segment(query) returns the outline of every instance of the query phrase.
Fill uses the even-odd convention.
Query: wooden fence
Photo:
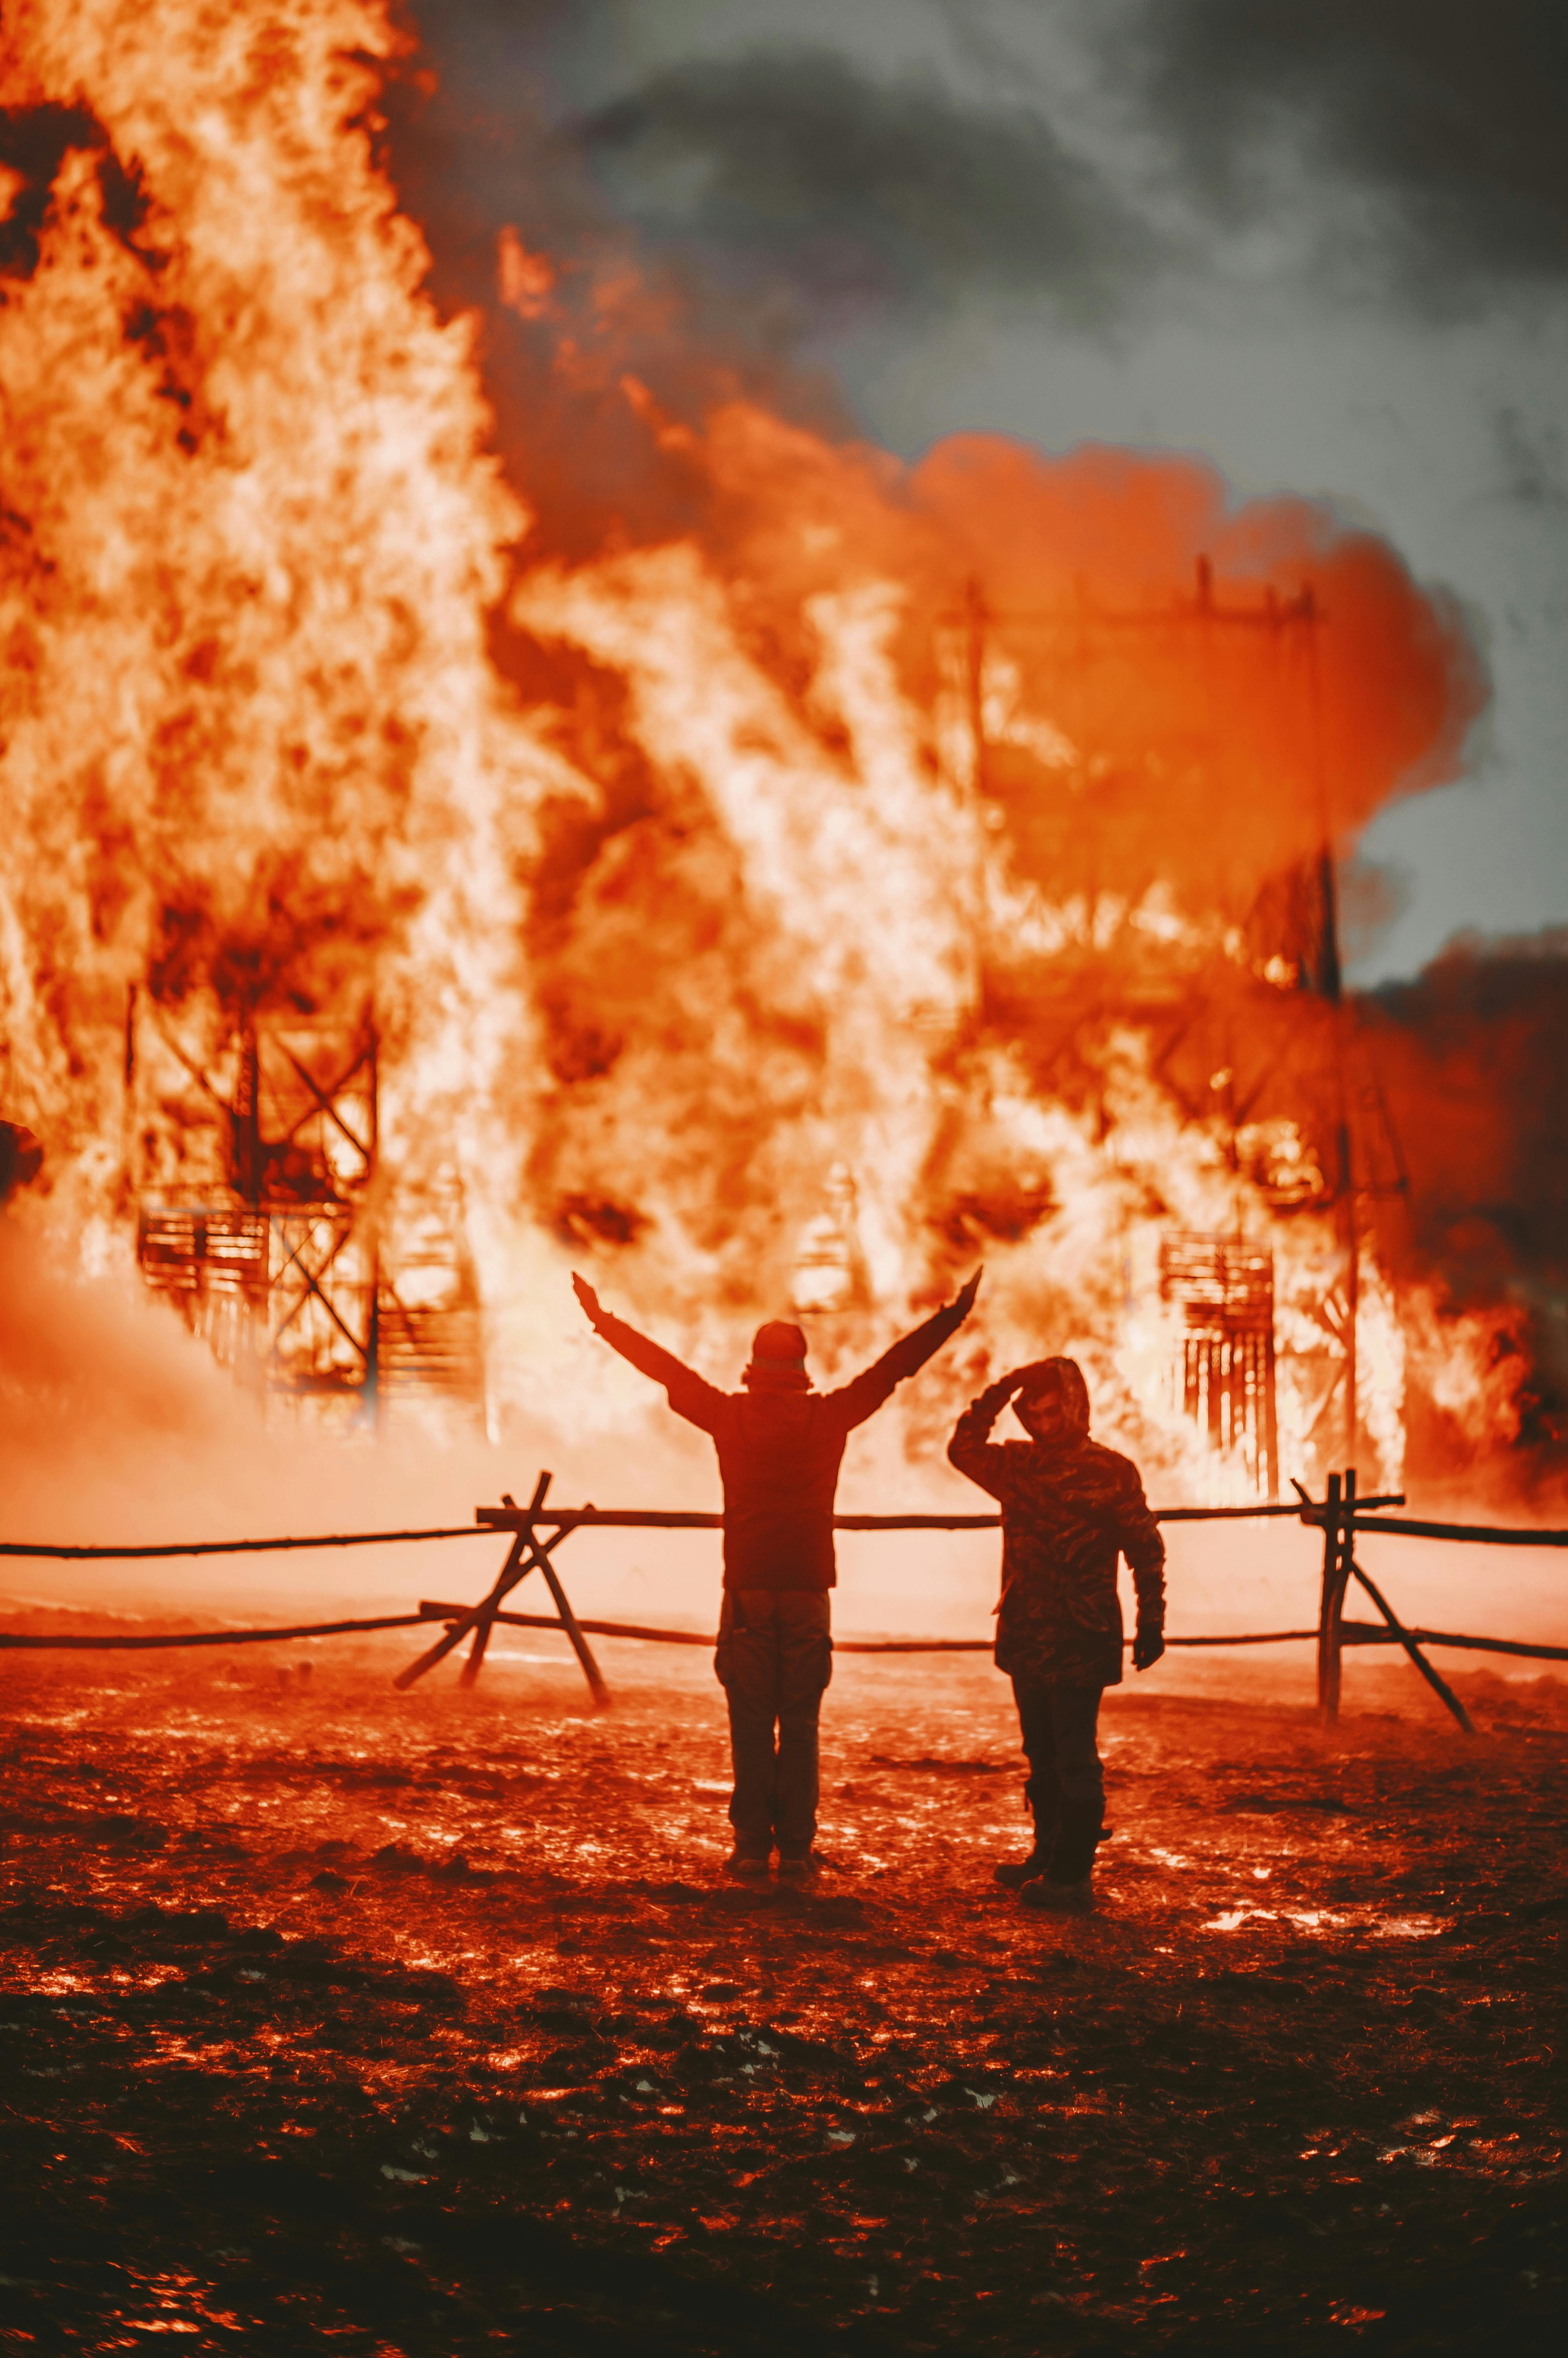
[[[658,1627],[578,1618],[551,1559],[571,1532],[584,1529],[723,1530],[722,1515],[673,1510],[552,1509],[546,1502],[552,1476],[542,1472],[525,1508],[505,1494],[499,1507],[476,1509],[472,1525],[269,1539],[116,1547],[0,1541],[0,1557],[74,1562],[169,1559],[443,1541],[509,1532],[506,1560],[487,1593],[473,1606],[425,1599],[415,1613],[308,1624],[193,1632],[70,1637],[0,1633],[0,1650],[142,1650],[276,1642],[441,1623],[443,1634],[393,1682],[406,1691],[468,1639],[461,1684],[471,1685],[480,1674],[492,1632],[497,1626],[557,1630],[573,1646],[597,1707],[608,1707],[611,1694],[589,1640],[595,1636],[686,1646],[712,1644],[706,1635]],[[1343,1650],[1346,1646],[1399,1644],[1467,1734],[1474,1732],[1466,1710],[1422,1651],[1433,1646],[1547,1660],[1568,1660],[1568,1648],[1406,1627],[1355,1557],[1356,1538],[1364,1533],[1486,1544],[1561,1548],[1568,1545],[1568,1531],[1441,1523],[1397,1518],[1385,1510],[1404,1505],[1402,1495],[1359,1498],[1354,1468],[1329,1477],[1325,1498],[1315,1501],[1296,1483],[1297,1504],[1155,1509],[1159,1523],[1289,1518],[1323,1531],[1324,1552],[1318,1620],[1314,1628],[1168,1637],[1170,1648],[1226,1648],[1291,1642],[1316,1643],[1318,1704],[1326,1724],[1338,1719]],[[995,1514],[915,1514],[835,1516],[836,1530],[856,1531],[995,1530],[1001,1522]],[[836,1639],[839,1652],[889,1654],[990,1651],[989,1639]],[[557,1610],[548,1616],[504,1610],[509,1594],[534,1569],[540,1572]],[[1383,1617],[1380,1623],[1345,1619],[1344,1606],[1354,1579]]]

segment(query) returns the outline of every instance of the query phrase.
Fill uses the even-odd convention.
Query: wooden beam
[[[449,1653],[477,1624],[488,1609],[492,1610],[535,1563],[542,1563],[550,1548],[559,1545],[567,1535],[563,1531],[542,1550],[530,1531],[520,1531],[513,1542],[502,1570],[486,1598],[445,1632],[444,1637],[393,1681],[397,1691],[406,1691]],[[542,1475],[535,1494],[542,1497],[551,1476],[546,1473]]]
[[[1424,1657],[1411,1634],[1403,1628],[1380,1591],[1358,1565],[1351,1562],[1350,1570],[1381,1612],[1391,1632],[1422,1676],[1445,1704],[1466,1734],[1473,1735],[1475,1730],[1465,1708],[1446,1682]],[[1351,1545],[1346,1525],[1346,1550]]]
[[[350,1128],[335,1106],[301,1062],[285,1044],[280,1042],[284,1055],[317,1102],[290,1128],[283,1143],[291,1141],[305,1121],[314,1117],[318,1109],[332,1121],[348,1142],[369,1166],[373,1161],[373,1152]],[[330,1087],[334,1096],[347,1086],[367,1061],[370,1052],[367,1045],[360,1053],[349,1068]]]
[[[583,1630],[575,1615],[553,1566],[540,1555],[540,1566],[557,1608],[560,1618],[583,1670],[597,1708],[602,1710],[610,1708],[611,1698]]]
[[[1352,1469],[1345,1478],[1336,1472],[1328,1477],[1326,1498],[1321,1515],[1324,1542],[1317,1649],[1317,1699],[1324,1724],[1332,1725],[1337,1722],[1340,1693],[1340,1625],[1345,1590],[1347,1584],[1349,1542],[1345,1531],[1341,1499],[1347,1489],[1350,1501],[1354,1499],[1355,1473]]]
[[[493,1600],[487,1611],[481,1611],[474,1625],[472,1642],[460,1679],[460,1684],[466,1689],[476,1682],[481,1669],[494,1621],[495,1606],[500,1600],[499,1595],[492,1591]],[[549,1472],[540,1472],[530,1504],[532,1509],[543,1505],[552,1476]],[[528,1534],[531,1543],[534,1535]]]

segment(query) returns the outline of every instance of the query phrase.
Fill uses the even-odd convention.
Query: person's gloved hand
[[[1159,1624],[1140,1621],[1136,1630],[1132,1650],[1134,1668],[1141,1672],[1159,1660],[1166,1650],[1162,1628]]]
[[[588,1318],[597,1330],[604,1314],[596,1291],[579,1273],[573,1272],[572,1282],[575,1293]]]

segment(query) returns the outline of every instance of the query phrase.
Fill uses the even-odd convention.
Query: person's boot
[[[994,1869],[994,1880],[1005,1888],[1019,1888],[1044,1876],[1049,1865],[1049,1852],[1042,1849],[1037,1837],[1035,1844],[1026,1859],[1000,1862]]]
[[[1045,1875],[1038,1877],[1022,1888],[1020,1896],[1025,1905],[1036,1910],[1062,1915],[1087,1915],[1094,1911],[1091,1877],[1087,1873],[1075,1883],[1057,1883]]]
[[[1024,1786],[1025,1804],[1032,1815],[1033,1831],[1031,1852],[1025,1859],[1000,1863],[994,1870],[994,1880],[1005,1888],[1020,1889],[1047,1872],[1058,1836],[1060,1815],[1060,1795],[1053,1779],[1047,1791],[1041,1793],[1033,1779]]]
[[[744,1882],[762,1883],[770,1879],[770,1863],[768,1855],[744,1851],[738,1848],[724,1862],[724,1870],[730,1877]]]
[[[1059,1914],[1085,1914],[1092,1911],[1091,1873],[1095,1854],[1103,1832],[1103,1804],[1062,1800],[1055,1839],[1046,1869],[1022,1887],[1021,1897],[1030,1908]]]
[[[799,1886],[809,1884],[815,1880],[819,1871],[818,1862],[812,1851],[781,1850],[778,1862],[778,1879],[781,1884]]]

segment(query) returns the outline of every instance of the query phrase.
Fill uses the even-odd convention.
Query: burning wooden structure
[[[1243,1240],[1167,1234],[1161,1247],[1162,1299],[1180,1304],[1185,1315],[1179,1395],[1184,1414],[1204,1429],[1216,1451],[1240,1453],[1260,1495],[1272,1498],[1279,1489],[1277,1401],[1275,1385],[1274,1277],[1272,1251]]]
[[[143,1275],[241,1380],[273,1397],[324,1404],[331,1413],[374,1424],[386,1401],[424,1394],[481,1411],[483,1370],[478,1285],[458,1218],[402,1219],[393,1243],[379,1161],[378,1039],[368,1010],[353,1026],[289,1016],[246,1016],[217,1028],[216,1046],[195,1046],[163,1011],[132,991],[124,1037],[129,1152],[136,1167],[137,1253]]]
[[[952,436],[911,465],[771,412],[723,366],[647,370],[626,337],[638,307],[585,255],[528,256],[510,226],[472,292],[485,332],[457,331],[372,124],[402,37],[358,0],[301,11],[258,86],[248,38],[182,1],[159,16],[107,0],[62,31],[35,9],[0,61],[0,190],[7,231],[0,359],[15,413],[0,458],[0,787],[5,1112],[49,1141],[61,1213],[78,1230],[136,1214],[146,1276],[253,1382],[351,1422],[397,1390],[479,1396],[479,1295],[496,1314],[482,1383],[499,1415],[551,1396],[598,1415],[549,1301],[567,1248],[594,1254],[651,1323],[704,1325],[715,1349],[787,1299],[862,1328],[987,1255],[986,1343],[1022,1359],[1048,1318],[1083,1350],[1099,1404],[1190,1497],[1258,1495],[1282,1464],[1312,1479],[1352,1458],[1394,1482],[1402,1449],[1399,1311],[1367,1236],[1373,1171],[1334,927],[1334,857],[1391,797],[1458,775],[1487,679],[1464,617],[1382,540],[1311,499],[1239,499],[1201,461],[1087,447],[1057,459],[994,437]],[[1267,1353],[1159,1298],[1162,1236],[1236,1237],[1273,1252],[1276,1453],[1268,1448]],[[485,378],[524,338],[560,441]]]
[[[1228,1461],[1257,1497],[1276,1498],[1281,1484],[1275,1241],[1298,1214],[1327,1220],[1336,1238],[1334,1260],[1288,1307],[1297,1453],[1327,1462],[1366,1447],[1360,1338],[1362,1279],[1373,1201],[1408,1187],[1402,1157],[1366,1043],[1358,1037],[1343,990],[1335,857],[1336,796],[1324,736],[1320,644],[1330,614],[1309,583],[1292,596],[1270,584],[1244,598],[1217,596],[1210,558],[1197,557],[1193,590],[1136,607],[1108,601],[1080,576],[1070,601],[1032,612],[993,607],[978,579],[937,628],[938,732],[949,774],[992,833],[1016,825],[1011,803],[1024,791],[1061,880],[1056,925],[989,990],[1030,1043],[1033,1084],[1084,1109],[1112,1158],[1116,1119],[1107,1098],[1108,1039],[1121,1026],[1146,1040],[1149,1076],[1194,1134],[1209,1138],[1231,1175],[1232,1220],[1206,1233],[1172,1222],[1158,1243],[1158,1297],[1181,1315],[1168,1371],[1173,1399],[1215,1455]],[[1258,882],[1219,837],[1184,854],[1208,922],[1194,926],[1105,883],[1125,870],[1133,784],[1144,771],[1212,783],[1260,756],[1305,784],[1320,845]],[[1168,707],[1162,733],[1141,743],[1127,717],[1143,708],[1151,674],[1164,683]],[[1238,698],[1253,707],[1251,731],[1232,732],[1230,706]]]

